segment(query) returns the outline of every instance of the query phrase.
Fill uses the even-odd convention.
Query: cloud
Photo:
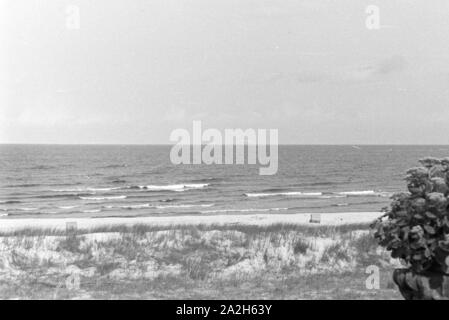
[[[349,69],[342,73],[342,80],[353,82],[357,82],[382,80],[383,77],[393,74],[402,72],[406,67],[407,64],[405,58],[401,56],[393,56],[382,60],[374,64],[370,64],[359,66],[353,69]]]
[[[383,77],[389,75],[401,72],[406,69],[407,63],[405,58],[401,56],[393,56],[388,58],[380,60],[375,63],[346,66],[329,70],[330,68],[326,70],[301,70],[296,72],[286,73],[277,73],[268,78],[268,82],[280,82],[284,83],[286,82],[300,84],[327,83],[335,84],[336,83],[356,83],[382,80]]]

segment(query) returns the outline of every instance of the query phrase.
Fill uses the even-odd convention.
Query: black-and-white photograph
[[[235,315],[268,316],[280,311],[274,300],[448,300],[449,294],[449,2],[445,0],[127,0],[0,0],[0,300],[178,300],[168,314],[198,318]],[[222,301],[218,308],[191,302],[201,300]]]

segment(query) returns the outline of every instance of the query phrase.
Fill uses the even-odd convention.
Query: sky
[[[279,129],[279,144],[447,144],[449,140],[449,1],[445,0],[338,0],[4,0],[0,0],[0,143],[71,143],[169,144],[170,133],[177,128],[192,130],[192,121],[201,120],[204,128]],[[373,5],[378,8],[379,28],[369,28],[374,13],[366,8]]]

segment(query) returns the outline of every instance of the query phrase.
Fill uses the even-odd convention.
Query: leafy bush
[[[441,159],[427,158],[419,161],[422,166],[408,170],[406,178],[408,193],[401,193],[393,196],[391,206],[384,215],[375,222],[372,227],[376,230],[375,236],[380,245],[391,251],[392,258],[401,258],[417,273],[428,271],[449,273],[449,158]]]

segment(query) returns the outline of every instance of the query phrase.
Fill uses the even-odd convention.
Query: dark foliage
[[[412,269],[418,273],[429,271],[449,273],[449,158],[439,159],[427,158],[419,161],[422,166],[407,170],[406,182],[409,193],[394,194],[391,205],[384,216],[378,219],[372,226],[376,231],[375,236],[380,245],[391,251],[392,257],[402,259],[409,264]]]

